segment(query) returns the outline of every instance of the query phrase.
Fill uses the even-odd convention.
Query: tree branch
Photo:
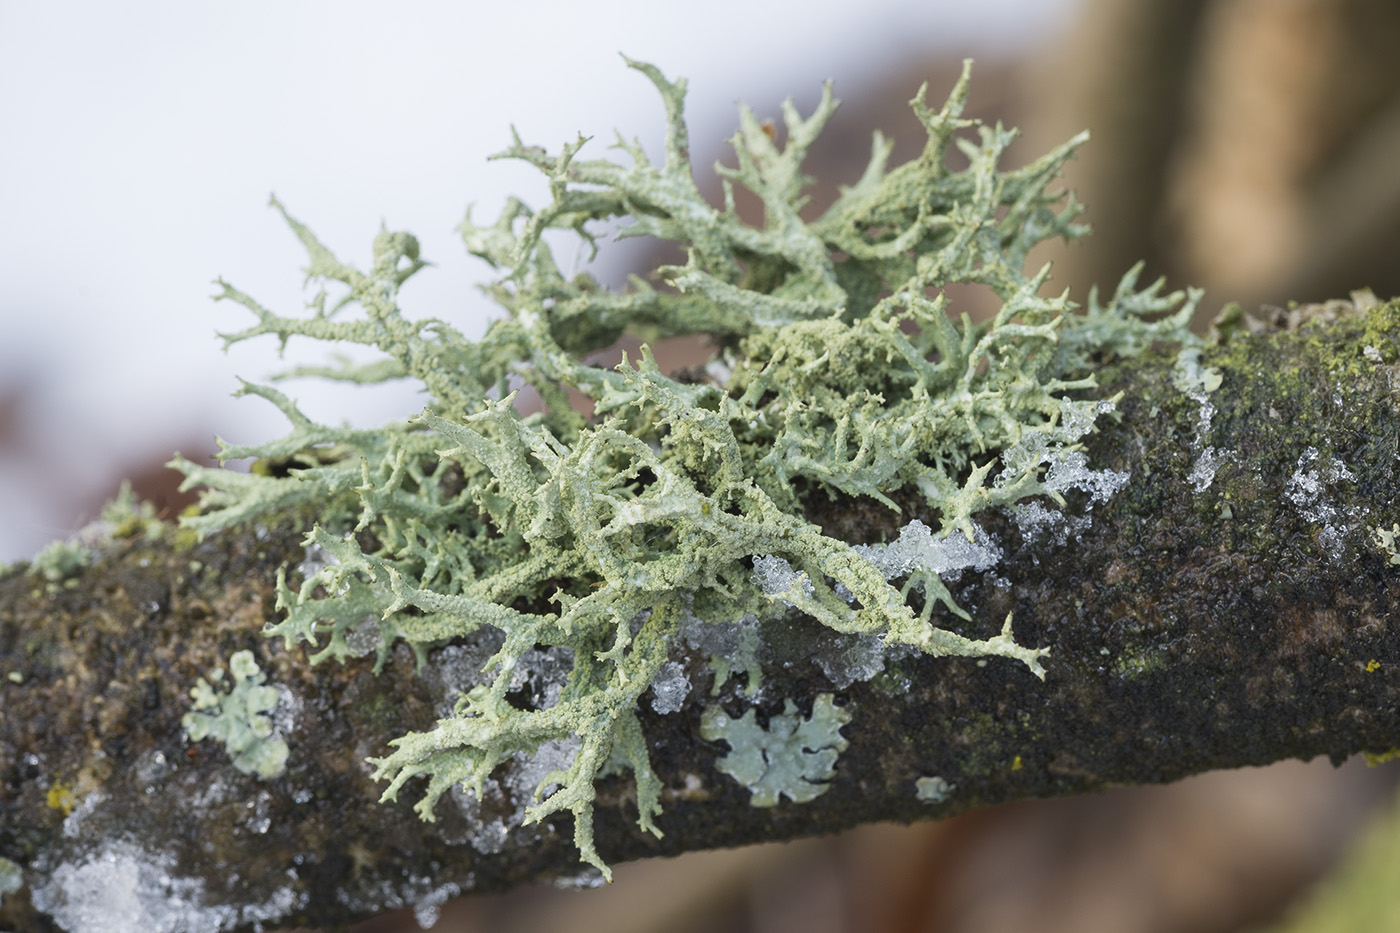
[[[736,718],[752,705],[735,677],[714,697],[704,655],[683,659],[692,688],[678,712],[639,711],[651,758],[664,784],[661,840],[639,831],[631,776],[601,781],[596,809],[598,850],[609,862],[834,831],[866,821],[929,819],[1006,801],[1174,779],[1200,771],[1327,754],[1333,759],[1400,746],[1400,636],[1391,620],[1400,589],[1400,562],[1375,533],[1400,520],[1396,391],[1400,302],[1362,314],[1315,308],[1293,316],[1324,318],[1284,332],[1250,333],[1236,320],[1201,360],[1222,378],[1188,381],[1176,354],[1157,354],[1099,373],[1102,397],[1122,394],[1119,419],[1089,439],[1092,463],[1131,474],[1127,487],[1086,515],[1091,521],[1032,532],[1001,512],[983,521],[1006,551],[994,572],[960,579],[953,593],[972,621],[942,620],[970,637],[992,637],[1010,612],[1020,644],[1051,647],[1043,683],[1019,663],[868,651],[852,669],[853,642],[799,618],[764,629],[759,721],[781,713],[788,698],[805,714],[827,692],[851,717],[828,791],[808,802],[753,808],[748,790],[715,767],[728,745],[700,738],[701,713],[715,703]],[[375,677],[371,661],[316,666],[258,633],[273,618],[276,569],[302,562],[306,515],[193,541],[182,532],[114,540],[94,563],[55,586],[17,566],[0,578],[0,854],[22,870],[25,886],[0,906],[0,927],[46,929],[35,904],[69,927],[83,906],[80,880],[124,879],[151,911],[168,911],[200,928],[249,928],[262,923],[330,925],[377,911],[546,877],[581,877],[568,817],[521,829],[511,822],[525,802],[508,768],[482,802],[450,794],[425,824],[403,802],[383,804],[364,758],[386,753],[388,738],[432,726],[485,659],[467,643],[435,649],[422,669],[402,645]],[[275,716],[291,749],[285,774],[268,781],[238,772],[215,742],[190,743],[181,724],[195,683],[240,649],[251,650],[282,698]],[[828,534],[856,543],[889,539],[912,516],[897,515],[870,500],[804,503]],[[915,781],[938,776],[950,788],[940,804],[919,799]]]

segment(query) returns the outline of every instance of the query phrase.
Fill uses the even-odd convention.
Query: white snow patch
[[[250,800],[245,804],[246,808],[252,811],[244,825],[252,832],[259,835],[267,833],[270,828],[271,820],[269,811],[272,796],[265,790],[259,792],[256,798]]]
[[[271,713],[273,732],[269,739],[284,738],[301,726],[301,717],[304,705],[302,699],[289,687],[283,684],[274,684],[274,688],[278,695],[278,701]]]
[[[750,681],[745,693],[751,700],[757,700],[760,692],[757,687],[757,675],[760,659],[766,651],[757,617],[749,613],[737,622],[704,622],[688,610],[684,614],[680,634],[686,646],[707,656],[709,666],[716,676],[711,695],[716,695],[732,674],[751,671],[755,679]]]
[[[238,909],[239,918],[242,923],[253,923],[255,930],[261,931],[263,923],[273,923],[283,920],[292,912],[305,906],[308,898],[305,892],[299,892],[290,886],[276,890],[266,901],[257,904],[245,905]],[[288,872],[294,877],[294,872]]]
[[[161,750],[153,750],[142,755],[136,762],[136,774],[140,783],[144,785],[144,791],[146,795],[151,796],[157,792],[158,787],[174,768]]]
[[[722,359],[717,357],[708,362],[705,366],[706,373],[718,384],[722,386],[727,385],[733,374],[733,365],[730,359]]]
[[[1319,501],[1324,491],[1324,484],[1333,484],[1341,480],[1355,480],[1354,475],[1338,460],[1321,469],[1310,467],[1319,459],[1319,452],[1316,447],[1309,446],[1299,457],[1296,470],[1290,478],[1284,493],[1300,510],[1305,518],[1311,521],[1326,521],[1336,513],[1331,505]]]
[[[303,559],[296,568],[303,580],[308,580],[325,568],[339,564],[340,560],[316,542],[306,546]]]
[[[176,877],[170,874],[172,859],[148,853],[128,841],[109,842],[80,860],[61,862],[32,893],[36,908],[53,916],[58,925],[70,933],[180,933],[191,930],[221,930],[237,921],[237,911],[230,907],[205,907],[203,880]]]
[[[211,781],[201,782],[195,787],[186,789],[190,799],[190,806],[201,810],[213,808],[226,802],[231,797],[231,786],[221,778],[216,778]],[[192,772],[186,772],[187,784],[191,780],[199,780]],[[65,832],[68,827],[65,822]]]
[[[556,783],[539,786],[551,772],[567,770],[572,764],[582,744],[577,735],[543,742],[533,756],[519,751],[506,766],[500,781],[489,778],[483,782],[483,796],[499,801],[507,791],[515,810],[508,818],[482,822],[481,802],[473,790],[458,784],[449,792],[470,828],[467,839],[475,850],[484,854],[496,854],[502,850],[512,829],[522,829],[526,814],[526,809],[533,804],[537,787],[542,800],[548,797],[560,786]],[[530,832],[539,832],[532,828],[526,828]]]
[[[1062,400],[1060,421],[1053,431],[1028,433],[1001,454],[1002,470],[994,481],[995,486],[1002,488],[1031,476],[1044,464],[1047,468],[1042,482],[1045,491],[1057,497],[1073,490],[1081,490],[1089,494],[1087,509],[1091,510],[1096,503],[1106,501],[1128,484],[1131,474],[1126,471],[1090,469],[1087,455],[1081,451],[1065,449],[1090,431],[1098,414],[1115,410],[1112,401],[1101,401],[1089,408]],[[1065,542],[1066,534],[1061,534],[1060,523],[1067,520],[1057,517],[1052,524],[1049,516],[1060,515],[1034,503],[1022,503],[1017,509],[1018,523],[1024,523],[1023,538],[1032,541],[1053,529],[1060,544]],[[1076,536],[1089,526],[1085,518],[1081,527],[1077,520],[1072,530]]]
[[[188,931],[220,931],[240,924],[276,922],[306,902],[292,887],[280,888],[264,902],[248,905],[206,904],[204,880],[173,875],[174,858],[167,853],[151,853],[128,840],[108,840],[81,857],[60,862],[33,891],[33,904],[69,933],[184,933]]]
[[[449,795],[459,809],[469,828],[466,840],[477,852],[489,855],[498,853],[503,849],[509,830],[504,821],[499,819],[483,822],[481,815],[481,803],[475,792],[458,783],[450,790]],[[483,797],[495,800],[503,799],[499,783],[493,779],[483,781]],[[462,840],[450,840],[454,844]]]
[[[573,667],[574,653],[572,649],[561,646],[553,646],[543,650],[532,648],[522,653],[512,673],[511,690],[517,690],[528,686],[530,693],[530,703],[533,708],[541,710],[550,708],[557,703]]]
[[[107,795],[101,791],[94,791],[83,798],[81,802],[66,816],[61,828],[63,836],[70,839],[78,838],[83,829],[84,822],[89,818],[98,806],[107,799]]]
[[[436,711],[440,718],[452,715],[460,696],[489,679],[483,672],[484,665],[499,649],[504,642],[504,635],[494,629],[483,628],[474,634],[469,643],[444,646],[432,654],[431,660],[422,673],[440,691]]]
[[[514,757],[515,767],[507,772],[504,783],[511,793],[517,809],[512,821],[517,825],[524,821],[526,807],[532,804],[535,792],[539,787],[541,799],[549,797],[559,785],[553,783],[540,787],[541,783],[551,772],[567,770],[572,764],[583,743],[577,735],[561,739],[555,739],[542,743],[533,756],[518,752]]]
[[[1116,403],[1112,400],[1099,400],[1091,406],[1075,403],[1068,399],[1061,399],[1059,422],[1055,432],[1056,438],[1071,443],[1077,441],[1092,431],[1098,415],[1116,411]]]
[[[725,657],[734,657],[746,641],[756,649],[758,645],[758,618],[750,613],[738,622],[707,622],[687,611],[683,618],[681,634],[687,646],[712,656]]]
[[[336,892],[336,899],[349,909],[359,912],[374,912],[399,909],[407,907],[413,909],[415,918],[421,929],[431,927],[439,919],[441,903],[460,894],[464,888],[470,891],[474,886],[474,875],[469,871],[460,885],[454,882],[435,885],[432,878],[425,876],[411,876],[402,882],[379,881],[361,896],[352,896],[345,887]]]

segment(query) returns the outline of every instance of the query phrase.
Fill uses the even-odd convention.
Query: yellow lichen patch
[[[65,818],[76,807],[78,800],[70,788],[62,782],[55,782],[49,789],[47,793],[47,806],[52,809],[61,810]]]
[[[1373,658],[1374,659],[1369,660],[1365,667],[1366,672],[1370,673],[1375,671],[1381,667],[1381,662]]]
[[[1368,752],[1363,752],[1363,757],[1368,765],[1372,767],[1400,758],[1400,748],[1394,747],[1383,752],[1376,753]]]

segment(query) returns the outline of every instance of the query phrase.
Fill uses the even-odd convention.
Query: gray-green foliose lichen
[[[1390,563],[1394,565],[1400,565],[1400,550],[1397,550],[1396,540],[1400,535],[1400,523],[1392,523],[1392,527],[1388,530],[1378,525],[1372,529],[1373,543],[1386,554]]]
[[[23,885],[23,876],[22,871],[16,863],[4,857],[0,857],[0,903],[3,903],[4,897],[19,890]]]
[[[222,459],[264,457],[273,467],[244,475],[176,460],[190,486],[205,485],[204,511],[187,524],[207,532],[295,504],[318,503],[324,518],[306,537],[319,560],[299,584],[278,578],[279,620],[268,633],[319,648],[312,660],[360,654],[350,640],[374,632],[380,665],[399,639],[420,653],[488,626],[500,645],[449,716],[373,761],[391,799],[413,777],[428,778],[417,812],[430,821],[438,798],[459,784],[477,792],[501,765],[568,742],[572,758],[541,778],[527,821],[570,810],[582,859],[604,869],[592,833],[595,778],[623,766],[635,775],[641,827],[659,835],[660,790],[637,712],[644,695],[700,627],[800,613],[813,624],[937,655],[1007,656],[1040,673],[1045,648],[1017,644],[1010,631],[979,641],[944,628],[949,617],[967,618],[942,577],[994,563],[999,550],[977,519],[982,511],[1030,503],[1061,506],[1070,489],[1106,498],[1127,476],[1089,469],[1079,443],[1114,403],[1087,398],[1099,362],[1138,352],[1159,340],[1183,340],[1196,297],[1137,288],[1133,269],[1106,303],[1042,296],[1049,270],[1024,271],[1028,250],[1049,237],[1079,237],[1078,204],[1050,186],[1082,137],[1017,170],[998,167],[1016,132],[963,119],[968,69],[940,110],[911,101],[929,139],[916,160],[890,168],[891,144],[877,135],[867,170],[819,217],[804,220],[804,155],[837,106],[828,87],[810,117],[784,104],[785,145],[744,108],[731,167],[719,166],[724,204],[707,204],[693,180],[683,108],[685,85],[642,63],[629,63],[654,83],[668,111],[664,159],[653,164],[636,141],[616,140],[623,159],[584,159],[582,137],[554,154],[516,140],[501,156],[527,161],[548,177],[552,201],[538,211],[512,199],[493,225],[461,224],[467,249],[502,274],[487,291],[507,313],[474,342],[443,319],[409,320],[399,308],[399,288],[425,265],[414,236],[381,230],[367,271],[342,262],[297,220],[286,219],[310,256],[309,278],[323,284],[307,316],[280,316],[226,283],[221,296],[247,307],[257,321],[224,341],[305,336],[377,347],[380,360],[292,371],[355,383],[417,379],[430,399],[422,414],[372,431],[319,425],[274,387],[243,385],[280,408],[293,425],[286,437],[257,446],[220,445]],[[593,248],[599,223],[678,244],[687,260],[612,292],[585,273],[567,279],[555,263],[546,232],[571,229]],[[895,541],[861,548],[826,535],[802,510],[813,497],[868,497],[894,510],[896,493],[920,495],[936,527],[912,521]],[[718,349],[703,375],[662,373],[648,348],[611,370],[588,361],[627,332],[644,340],[706,334]],[[545,700],[521,709],[506,696],[524,654],[557,648],[573,657],[566,683]],[[950,319],[948,285],[983,285],[1003,302],[989,320]],[[746,224],[735,209],[735,185],[750,189],[764,204],[762,225]],[[717,683],[743,668],[756,688],[755,659],[741,652],[716,664]],[[522,389],[537,394],[543,409],[526,413],[516,401]],[[955,172],[944,159],[953,145],[969,163]],[[592,410],[571,407],[569,389]]]
[[[930,776],[920,777],[915,781],[916,795],[920,801],[931,804],[937,804],[945,802],[956,787],[940,776]]]
[[[750,789],[752,806],[773,807],[782,795],[797,803],[807,802],[825,793],[834,774],[836,760],[849,744],[839,731],[853,718],[848,710],[834,705],[832,694],[822,693],[815,698],[811,715],[804,719],[791,699],[785,700],[784,714],[772,716],[766,729],[756,723],[756,709],[750,708],[738,719],[733,719],[719,706],[709,706],[702,715],[700,733],[707,741],[724,740],[732,750],[716,762],[716,768]]]
[[[228,662],[232,681],[227,691],[215,688],[223,685],[224,671],[220,668],[211,673],[209,681],[201,677],[191,692],[194,707],[181,720],[192,742],[212,738],[224,744],[234,765],[239,771],[265,779],[272,779],[284,773],[289,748],[285,740],[277,734],[270,714],[276,709],[280,698],[276,687],[265,685],[266,676],[256,662],[251,651],[243,650],[233,654]]]

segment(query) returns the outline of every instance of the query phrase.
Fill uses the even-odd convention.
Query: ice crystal
[[[869,680],[884,670],[886,661],[886,646],[878,636],[861,633],[834,636],[831,647],[822,646],[814,652],[812,660],[837,689],[845,689],[855,682]]]
[[[763,647],[757,616],[748,613],[737,622],[703,621],[689,612],[683,616],[680,635],[686,646],[707,655],[714,674],[711,695],[718,695],[733,673],[744,673],[747,678],[746,693],[752,697],[760,690],[762,681],[760,658]]]
[[[1327,488],[1344,481],[1355,481],[1356,477],[1341,461],[1330,457],[1319,464],[1319,451],[1310,445],[1299,457],[1294,471],[1285,487],[1285,496],[1296,508],[1304,520],[1322,526],[1317,540],[1327,555],[1335,559],[1341,555],[1345,537],[1351,531],[1349,523],[1365,516],[1346,513],[1326,497]]]
[[[674,661],[668,661],[660,670],[652,686],[654,695],[652,705],[655,711],[662,714],[667,714],[679,711],[689,693],[691,686],[682,665]]]
[[[434,926],[439,918],[441,905],[452,898],[457,897],[461,892],[460,886],[454,883],[449,883],[433,888],[415,900],[412,906],[415,920],[420,929],[429,929]]]
[[[1045,538],[1057,546],[1065,546],[1071,534],[1077,538],[1090,526],[1089,516],[1067,516],[1061,511],[1050,509],[1038,501],[1017,504],[1012,514],[1025,544],[1032,545]]]
[[[1188,480],[1196,492],[1203,492],[1211,486],[1223,458],[1218,455],[1214,446],[1207,446],[1202,450],[1188,475]]]
[[[1208,396],[1222,384],[1222,374],[1213,368],[1200,366],[1200,347],[1188,344],[1179,351],[1172,378],[1176,387],[1198,404],[1193,416],[1194,427],[1191,443],[1196,459],[1186,478],[1195,492],[1204,492],[1211,486],[1221,465],[1235,457],[1235,451],[1222,451],[1209,444],[1216,409]]]

